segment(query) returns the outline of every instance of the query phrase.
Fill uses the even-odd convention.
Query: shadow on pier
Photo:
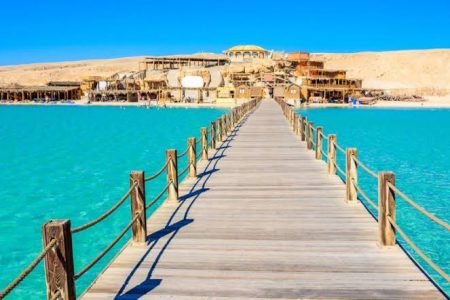
[[[114,299],[137,299],[150,293],[154,289],[161,284],[162,279],[152,277],[157,266],[165,252],[181,230],[196,221],[188,216],[192,208],[200,197],[206,194],[210,189],[207,184],[214,174],[220,171],[217,167],[218,163],[226,157],[226,151],[233,147],[232,142],[239,133],[239,131],[253,113],[251,112],[237,125],[222,143],[216,149],[216,151],[199,173],[193,184],[184,194],[181,194],[183,186],[180,184],[180,195],[178,203],[169,217],[164,227],[147,235],[147,241],[148,249],[130,272],[117,293]],[[151,265],[144,281],[131,287],[131,280],[137,271],[141,269],[144,262],[148,263],[150,254],[155,257],[151,261]]]

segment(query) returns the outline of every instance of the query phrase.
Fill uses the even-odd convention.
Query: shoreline
[[[239,104],[223,103],[175,103],[157,104],[145,102],[144,101],[140,102],[94,102],[88,103],[82,100],[77,100],[70,103],[52,102],[45,103],[33,102],[0,102],[0,106],[84,106],[88,107],[92,106],[99,107],[133,107],[166,108],[233,108]]]
[[[427,101],[419,102],[413,102],[391,101],[379,101],[374,104],[370,105],[361,105],[355,106],[361,108],[450,108],[450,100],[446,102]],[[306,106],[307,107],[312,107],[317,108],[324,107],[322,108],[332,107],[336,108],[337,107],[354,107],[347,104],[334,104],[332,103],[326,104],[313,103]]]
[[[84,100],[78,100],[71,103],[50,102],[48,103],[22,102],[0,102],[0,106],[71,106],[120,107],[130,107],[181,108],[232,108],[246,101],[239,101],[239,103],[173,103],[157,104],[153,103],[149,104],[147,101],[133,102],[93,102],[89,103]],[[398,101],[378,101],[371,105],[362,105],[356,106],[362,108],[450,108],[450,96],[446,97],[427,97],[425,101],[412,102]],[[311,103],[305,106],[293,105],[297,108],[303,107],[308,108],[339,108],[354,107],[347,104],[335,103]]]

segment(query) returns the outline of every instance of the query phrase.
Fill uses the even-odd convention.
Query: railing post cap
[[[70,227],[70,223],[71,223],[70,219],[51,219],[49,220],[42,225],[44,226],[48,225],[63,224],[68,223]]]
[[[394,175],[396,174],[392,171],[380,171],[377,173],[381,176],[382,175]]]

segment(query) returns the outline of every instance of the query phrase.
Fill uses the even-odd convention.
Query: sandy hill
[[[446,50],[428,50],[354,53],[346,54],[337,54],[321,53],[313,54],[311,58],[325,61],[326,68],[333,69],[343,69],[348,70],[348,76],[354,78],[362,78],[364,87],[372,88],[389,89],[423,90],[432,94],[443,93],[450,89],[450,49]],[[43,84],[51,80],[79,80],[84,76],[95,75],[108,76],[118,72],[138,70],[138,63],[143,57],[126,58],[102,60],[92,60],[73,62],[49,63],[9,66],[0,67],[0,85],[18,83],[26,85]]]
[[[142,57],[132,57],[130,58],[96,60],[91,60],[71,62],[43,63],[11,66],[0,66],[0,85],[15,83],[26,85],[36,85],[45,84],[49,81],[80,81],[83,76],[109,76],[118,72],[137,71],[139,67],[138,62],[142,60]]]
[[[324,60],[326,68],[335,69],[343,69],[348,70],[348,76],[354,78],[362,78],[364,87],[370,88],[393,89],[434,89],[439,90],[444,89],[450,89],[450,49],[445,50],[428,50],[406,51],[378,52],[368,52],[345,54],[314,54],[313,59]]]

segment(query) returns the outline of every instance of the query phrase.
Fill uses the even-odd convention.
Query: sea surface
[[[358,151],[358,159],[375,171],[393,171],[396,176],[396,186],[413,200],[430,212],[450,224],[450,109],[406,109],[368,108],[360,107],[358,108],[308,108],[297,111],[318,126],[323,126],[325,134],[336,134],[338,144],[343,148],[356,147]],[[448,274],[450,274],[450,232],[421,214],[399,196],[396,197],[397,222],[403,230],[428,256]],[[400,243],[406,250],[431,276],[446,293],[450,295],[450,284],[431,268],[400,238]],[[358,173],[358,181],[370,199],[377,203],[377,180],[359,168]],[[339,153],[338,161],[341,168],[345,171],[344,156]],[[360,196],[363,202],[376,217],[378,213]],[[328,149],[325,141],[323,149]]]
[[[70,219],[74,228],[95,218],[115,204],[129,188],[129,171],[143,169],[148,177],[165,163],[165,149],[176,148],[181,152],[186,148],[188,137],[199,137],[201,127],[207,127],[213,121],[228,110],[224,109],[195,108],[191,109],[179,108],[109,107],[53,106],[0,106],[0,291],[12,280],[35,258],[42,248],[41,225],[51,219]],[[101,250],[109,244],[131,219],[129,201],[126,201],[114,214],[97,225],[73,236],[75,268],[76,273],[93,259]],[[21,283],[10,295],[9,299],[45,299],[44,263],[40,263],[32,274]],[[79,296],[130,237],[128,233],[113,250],[94,267],[76,282],[77,293]],[[147,199],[151,199],[166,185],[164,175],[146,185]],[[183,158],[178,164],[181,169],[187,165]]]

